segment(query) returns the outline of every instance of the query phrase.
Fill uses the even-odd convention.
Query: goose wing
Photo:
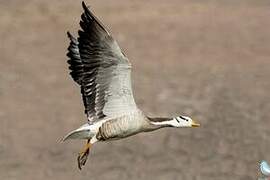
[[[74,38],[68,31],[68,36],[70,40],[67,56],[69,57],[68,63],[69,63],[70,74],[74,81],[80,85],[82,97],[85,108],[85,112],[90,122],[94,122],[104,118],[106,116],[110,117],[119,116],[130,112],[136,110],[136,105],[133,96],[131,85],[131,80],[130,76],[131,72],[131,65],[128,60],[122,52],[117,43],[105,28],[83,2],[82,4],[84,11],[81,17],[80,25],[81,30],[77,31],[79,35],[78,39]]]

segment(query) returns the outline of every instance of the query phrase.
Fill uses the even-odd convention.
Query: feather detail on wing
[[[123,54],[117,43],[99,21],[86,6],[83,1],[83,6],[84,12],[81,16],[79,35],[78,39],[74,38],[68,31],[68,36],[70,40],[67,56],[69,57],[68,63],[69,63],[70,74],[74,80],[76,82],[80,85],[86,113],[90,122],[98,121],[106,116],[111,117],[126,114],[130,111],[133,111],[137,109],[134,100],[131,85],[131,80],[130,76],[131,70],[131,66],[127,58]]]

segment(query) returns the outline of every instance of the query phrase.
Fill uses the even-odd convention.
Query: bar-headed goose
[[[84,11],[81,16],[80,26],[81,30],[78,31],[79,37],[75,38],[68,32],[70,43],[67,55],[69,58],[68,62],[71,76],[76,83],[80,86],[83,101],[88,122],[79,128],[69,133],[63,140],[70,139],[87,139],[86,147],[79,153],[78,160],[78,165],[80,169],[86,162],[90,147],[95,143],[99,141],[104,141],[120,139],[142,132],[152,131],[164,127],[196,127],[200,125],[195,123],[192,119],[186,116],[180,116],[172,118],[152,118],[145,116],[143,112],[137,107],[133,97],[130,74],[131,72],[131,64],[119,47],[117,43],[97,18],[93,14],[83,2],[82,4]]]

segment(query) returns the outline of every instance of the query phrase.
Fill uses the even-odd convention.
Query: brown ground
[[[133,64],[133,82],[137,104],[149,115],[172,115],[187,114],[199,120],[203,126],[198,129],[164,129],[152,133],[142,134],[120,141],[98,144],[94,147],[86,167],[81,171],[77,170],[76,156],[83,143],[76,141],[64,143],[58,142],[66,133],[84,123],[85,118],[78,88],[68,75],[65,53],[68,43],[66,31],[76,32],[81,11],[80,1],[70,0],[58,1],[18,0],[0,1],[0,117],[1,121],[0,132],[0,180],[43,180],[47,179],[68,180],[82,180],[91,179],[100,180],[139,179],[172,180],[176,179],[193,180],[253,180],[259,175],[258,162],[262,159],[270,160],[270,19],[270,4],[268,0],[203,0],[171,0],[166,2],[162,0],[139,0],[135,1],[119,0],[88,0],[87,4],[91,5],[94,11],[111,31]]]

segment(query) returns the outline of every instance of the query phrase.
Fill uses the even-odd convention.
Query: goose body
[[[131,64],[116,42],[98,19],[93,14],[83,1],[82,5],[84,10],[81,16],[80,24],[81,28],[78,32],[79,36],[78,38],[73,37],[69,32],[67,33],[70,40],[67,56],[69,57],[68,62],[71,76],[76,83],[80,86],[83,101],[87,118],[87,123],[65,136],[63,140],[70,139],[87,139],[86,147],[81,152],[78,157],[78,164],[80,169],[86,162],[90,146],[99,141],[105,141],[121,139],[138,133],[151,131],[165,127],[196,127],[200,125],[195,123],[192,119],[186,116],[180,116],[172,118],[151,118],[146,116],[137,106],[134,99],[131,84]]]
[[[128,114],[113,118],[105,118],[95,123],[91,124],[87,123],[82,126],[74,131],[73,131],[67,135],[64,139],[64,140],[69,139],[89,139],[94,137],[95,136],[98,141],[104,141],[121,139],[129,136],[134,135],[140,132],[145,132],[157,129],[163,126],[158,126],[151,124],[151,122],[140,110],[136,110],[138,111],[131,112]],[[84,134],[81,134],[78,136],[79,132]]]

